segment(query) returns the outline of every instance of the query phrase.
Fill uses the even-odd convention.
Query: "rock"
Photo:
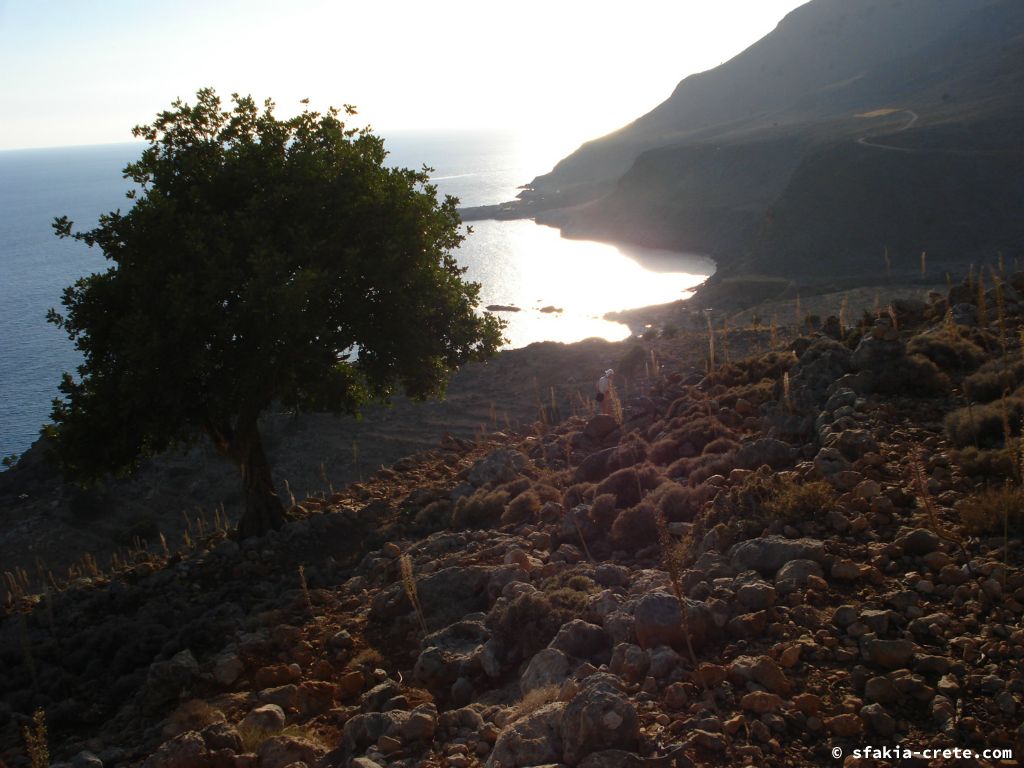
[[[938,535],[930,530],[923,528],[918,528],[897,539],[896,543],[900,545],[907,554],[919,556],[924,555],[939,549],[941,540]]]
[[[315,766],[326,751],[323,747],[307,739],[299,737],[282,735],[269,738],[260,745],[258,753],[259,759],[259,768],[286,768],[296,762],[303,763],[309,766]]]
[[[777,595],[776,588],[763,581],[759,579],[741,585],[736,592],[736,598],[739,603],[751,611],[763,610],[774,605]]]
[[[618,424],[612,416],[601,414],[597,414],[589,419],[583,431],[586,436],[591,439],[596,441],[600,441],[618,429]]]
[[[870,702],[875,702],[883,704],[894,703],[900,700],[902,696],[891,680],[883,676],[876,676],[871,678],[866,682],[864,694],[866,699]]]
[[[223,749],[229,749],[236,753],[241,753],[243,749],[242,740],[235,726],[225,722],[210,724],[201,733],[207,748],[211,751],[215,751]]]
[[[237,681],[244,671],[244,664],[239,656],[234,653],[225,653],[220,655],[214,660],[212,672],[214,680],[220,685],[224,687],[230,687]]]
[[[293,683],[273,688],[269,688],[258,692],[257,697],[262,704],[273,705],[279,706],[283,710],[291,710],[296,706],[298,695],[298,687]]]
[[[575,767],[584,757],[592,752],[609,749],[636,751],[639,737],[639,719],[634,706],[605,675],[596,674],[583,681],[583,688],[566,706],[562,716],[561,727],[564,763]]]
[[[808,693],[797,694],[793,699],[794,706],[803,714],[809,716],[818,714],[822,705],[822,701],[820,697],[816,695]]]
[[[253,676],[253,684],[255,688],[262,689],[280,686],[294,682],[302,674],[297,665],[276,664],[262,667],[257,670]]]
[[[436,730],[437,724],[436,708],[428,703],[415,708],[408,719],[401,724],[399,731],[403,742],[407,742],[424,740],[428,741],[432,739]]]
[[[671,710],[680,710],[687,706],[689,702],[689,696],[685,685],[681,683],[673,683],[666,688],[664,698],[666,707]]]
[[[650,650],[647,655],[650,657],[650,665],[647,673],[657,681],[661,682],[668,678],[678,666],[682,660],[681,656],[673,649],[667,646],[659,646]]]
[[[824,723],[827,729],[833,734],[842,738],[849,738],[859,735],[863,730],[863,722],[857,714],[851,713],[847,713],[836,716],[825,718]]]
[[[499,448],[474,464],[470,470],[467,479],[473,485],[478,487],[490,484],[500,484],[510,482],[520,476],[529,464],[529,459],[519,451],[507,448]]]
[[[610,657],[611,639],[603,628],[579,619],[575,619],[564,624],[549,644],[549,648],[557,649],[570,656],[593,661],[598,664],[607,662]]]
[[[487,768],[519,768],[557,762],[562,759],[562,716],[567,705],[563,702],[555,702],[544,706],[505,727],[499,734],[492,751],[486,763]]]
[[[743,696],[740,702],[741,706],[744,710],[751,711],[759,715],[780,710],[783,704],[783,700],[779,695],[762,691],[754,691]]]
[[[767,656],[752,657],[748,656],[741,656],[731,662],[728,669],[729,679],[740,684],[752,681],[773,693],[788,696],[793,687],[776,661]]]
[[[683,630],[682,615],[679,604],[674,596],[659,591],[642,596],[637,602],[634,611],[635,630],[638,643],[641,647],[647,649],[666,644],[678,650],[686,650],[686,635]],[[704,603],[684,598],[686,609],[686,625],[694,649],[702,647],[710,634],[712,623],[710,612]]]
[[[336,695],[339,700],[344,701],[351,699],[359,695],[362,691],[365,685],[365,679],[361,672],[353,671],[344,674],[340,677],[336,686]]]
[[[589,754],[578,764],[577,768],[644,768],[646,761],[635,754],[621,750],[603,750]]]
[[[786,595],[806,587],[810,578],[815,577],[819,578],[823,577],[824,573],[820,565],[813,560],[799,558],[789,561],[779,569],[775,576],[775,587],[779,595]]]
[[[567,655],[560,650],[549,647],[538,652],[530,661],[520,680],[520,689],[523,695],[532,690],[552,684],[560,685],[570,674],[570,663]]]
[[[191,651],[186,649],[176,654],[169,661],[155,662],[149,667],[145,684],[139,693],[140,707],[145,715],[157,715],[168,705],[177,702],[182,694],[188,690],[199,673],[199,666]]]
[[[795,459],[799,451],[796,447],[774,438],[760,438],[742,445],[736,453],[734,460],[736,466],[741,468],[756,469],[764,465],[768,465],[774,469],[780,469],[791,465]]]
[[[872,638],[864,641],[862,645],[862,654],[865,659],[887,669],[897,669],[906,667],[910,663],[914,650],[914,644],[911,640],[901,639],[887,640]]]
[[[877,703],[872,703],[861,708],[860,713],[861,718],[873,732],[883,736],[891,736],[895,731],[895,721],[893,717],[889,715],[881,704]]]
[[[253,731],[273,733],[283,729],[286,722],[286,716],[281,707],[275,704],[266,704],[255,708],[248,713],[239,724],[239,729]]]
[[[188,731],[163,744],[142,764],[142,768],[192,768],[201,764],[206,751],[205,743],[201,735],[194,731]]]
[[[773,535],[747,540],[734,545],[729,551],[728,556],[733,567],[740,571],[756,570],[766,575],[775,576],[776,572],[786,564],[798,558],[820,562],[824,556],[824,545],[820,540],[805,538],[792,540]]]
[[[71,768],[104,768],[103,762],[98,756],[88,750],[77,753],[71,760]]]
[[[614,649],[609,667],[610,671],[631,683],[639,683],[646,677],[650,664],[650,656],[639,646],[628,643],[618,643]]]
[[[834,579],[844,581],[854,581],[860,577],[860,568],[856,563],[848,559],[838,559],[833,564],[830,570],[830,576]]]

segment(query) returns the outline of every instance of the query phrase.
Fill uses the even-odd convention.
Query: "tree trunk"
[[[270,466],[264,452],[258,427],[254,423],[239,451],[237,462],[242,476],[244,511],[238,525],[239,539],[265,534],[270,530],[280,529],[285,521],[285,510],[274,488]]]

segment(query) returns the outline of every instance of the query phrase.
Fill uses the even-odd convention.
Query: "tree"
[[[135,203],[128,211],[104,214],[95,229],[76,233],[66,216],[53,222],[57,233],[101,248],[111,267],[78,280],[63,293],[64,315],[51,310],[48,319],[66,331],[84,357],[76,378],[65,373],[52,413],[56,455],[67,476],[87,482],[135,468],[140,458],[208,436],[218,451],[241,470],[244,505],[238,533],[244,537],[279,527],[286,518],[261,441],[259,415],[275,404],[296,410],[353,413],[368,399],[387,401],[397,390],[419,400],[443,394],[449,373],[465,362],[489,357],[501,345],[502,322],[477,312],[479,285],[468,281],[450,252],[463,241],[454,197],[439,201],[426,172],[385,167],[385,143],[368,129],[347,128],[337,108],[278,121],[268,99],[261,110],[250,97],[232,96],[234,107],[225,112],[213,89],[202,89],[193,106],[180,100],[133,134],[149,142],[139,159],[123,171],[139,188],[128,193]]]

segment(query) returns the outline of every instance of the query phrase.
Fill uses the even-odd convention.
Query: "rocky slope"
[[[773,274],[811,284],[843,275],[877,283],[880,256],[888,251],[895,271],[914,274],[921,251],[956,275],[998,251],[1014,252],[1024,240],[1024,229],[1016,212],[1024,201],[1018,180],[1024,168],[1019,136],[1024,125],[1024,79],[1019,63],[1024,53],[1024,6],[1014,0],[814,0],[789,13],[770,34],[720,67],[685,78],[660,106],[616,132],[587,143],[530,184],[515,203],[466,211],[467,218],[527,216],[560,228],[564,235],[709,254],[719,263],[719,275]]]
[[[1019,336],[1024,275],[1014,275],[986,294],[983,285],[955,286],[929,304],[908,302],[850,328],[829,317],[820,332],[802,331],[771,348],[767,330],[716,337],[719,363],[710,374],[702,370],[708,337],[688,331],[651,341],[620,363],[646,369],[616,417],[580,415],[538,422],[525,432],[495,432],[475,442],[450,438],[333,495],[300,501],[296,522],[265,538],[237,543],[218,528],[184,551],[140,553],[116,573],[99,573],[12,601],[0,625],[0,652],[5,678],[0,707],[0,759],[10,766],[30,765],[21,736],[36,708],[44,710],[53,757],[74,766],[212,767],[559,766],[822,765],[842,753],[845,765],[928,764],[927,760],[862,761],[851,753],[866,744],[905,748],[1024,749],[1024,574],[1020,567],[1024,511],[1018,457],[1024,376]],[[970,765],[1016,764],[984,757]]]

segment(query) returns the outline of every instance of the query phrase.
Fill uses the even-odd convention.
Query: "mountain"
[[[683,80],[665,102],[622,129],[584,145],[531,183],[514,206],[504,206],[503,215],[530,215],[572,237],[590,237],[710,253],[726,273],[742,271],[814,278],[877,273],[886,252],[895,271],[918,269],[921,251],[927,251],[930,264],[956,269],[999,252],[1018,253],[1024,243],[1024,143],[1024,4],[1016,0],[815,0],[787,14],[774,31],[726,64]]]

